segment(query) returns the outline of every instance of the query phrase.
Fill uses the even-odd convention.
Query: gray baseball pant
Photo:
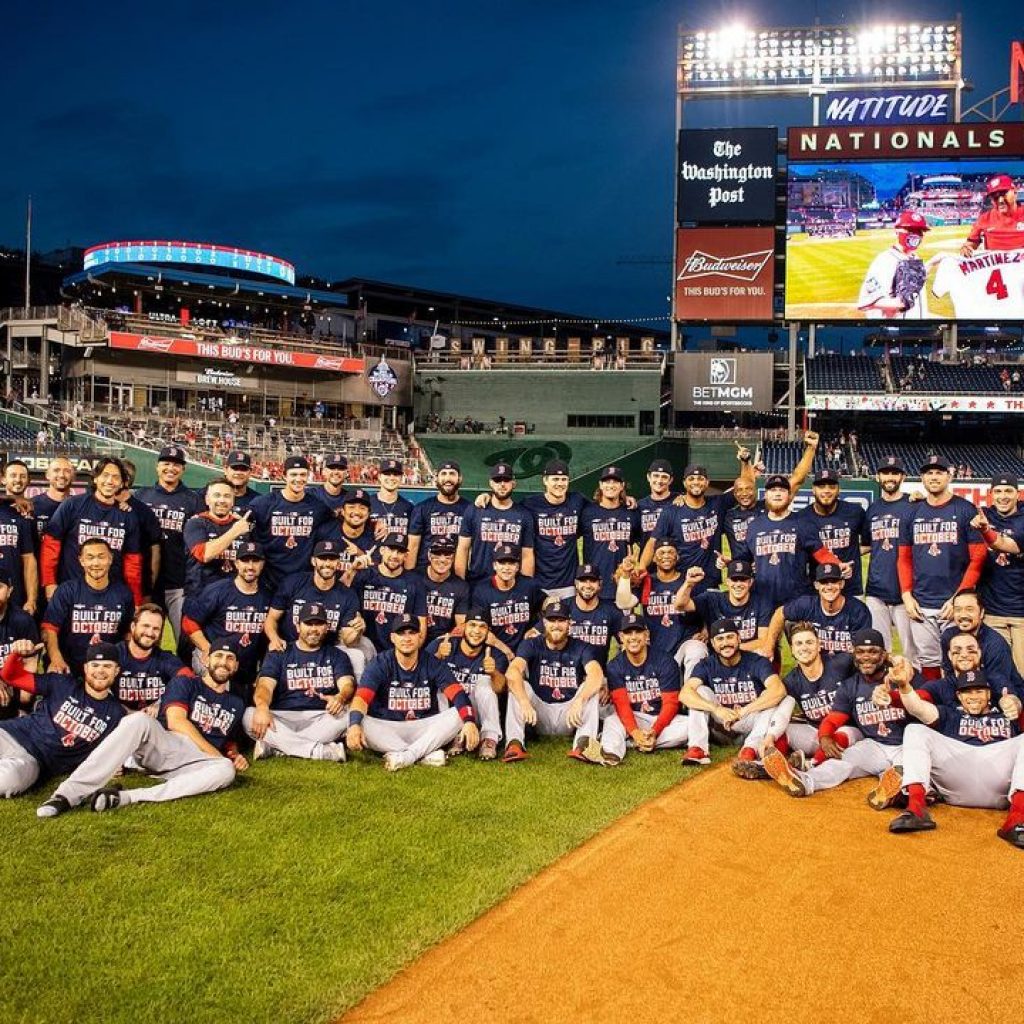
[[[863,599],[871,615],[872,627],[882,633],[887,651],[892,652],[892,638],[894,628],[900,639],[903,655],[913,664],[918,665],[917,652],[912,634],[910,617],[902,603],[890,605],[876,597],[866,595]]]
[[[760,760],[762,742],[769,728],[775,708],[770,708],[745,717],[729,727],[729,731],[736,735],[745,737],[742,745],[753,749]],[[709,713],[689,708],[687,716],[689,720],[689,744],[699,748],[706,752],[710,749],[710,728]],[[706,686],[700,686],[697,691],[704,699],[721,706],[713,690]]]
[[[0,730],[0,797],[8,798],[21,794],[33,786],[40,776],[41,766],[34,756],[30,754],[5,731]]]
[[[524,687],[537,716],[536,730],[542,736],[567,736],[573,733],[573,728],[565,721],[571,701],[551,705],[539,698],[528,683],[524,682]],[[584,738],[592,739],[597,737],[599,729],[599,716],[598,699],[595,695],[584,704],[580,726],[574,732],[574,746]],[[526,725],[516,698],[510,694],[507,706],[505,728],[506,742],[517,741],[524,745]]]
[[[601,738],[601,750],[617,755],[620,759],[625,756],[627,745],[627,736],[626,729],[619,716],[615,715],[606,719]],[[662,731],[655,740],[655,749],[659,750],[683,747],[688,744],[689,726],[688,717],[677,714]],[[637,712],[633,712],[638,728],[650,730],[656,721],[658,716]]]
[[[377,652],[370,641],[363,636],[355,646],[347,646],[339,642],[337,646],[348,655],[352,665],[354,678],[357,685],[361,680],[363,672],[367,664],[375,657]]]
[[[323,744],[337,742],[348,728],[349,719],[347,711],[337,716],[331,715],[327,711],[309,710],[271,710],[273,725],[267,730],[262,739],[263,744],[269,749],[287,756],[322,761],[321,750]],[[255,739],[251,727],[255,709],[250,707],[243,714],[243,727],[248,735]]]
[[[482,674],[475,677],[472,686],[466,691],[476,715],[482,741],[489,739],[496,743],[500,742],[502,736],[498,698],[495,693],[489,676]],[[448,706],[448,702],[442,695],[439,699],[442,707]]]
[[[818,730],[816,726],[806,722],[791,722],[791,716],[796,707],[796,699],[788,695],[775,709],[766,734],[775,742],[784,734],[792,749],[801,751],[808,757],[813,756],[819,747]],[[864,737],[858,728],[844,726],[836,731],[846,736],[850,747]]]
[[[180,641],[184,599],[184,589],[171,589],[163,591],[164,603],[167,613],[167,618],[171,626],[176,645]]]
[[[459,734],[464,723],[457,709],[451,707],[436,714],[422,719],[407,721],[394,721],[366,716],[362,721],[365,743],[368,748],[379,753],[393,753],[409,763],[418,762],[430,754],[449,745]]]
[[[902,765],[903,747],[882,744],[872,739],[862,739],[845,750],[842,759],[828,759],[804,772],[797,773],[809,794],[821,790],[833,788],[851,779],[869,776],[880,776],[890,767]]]

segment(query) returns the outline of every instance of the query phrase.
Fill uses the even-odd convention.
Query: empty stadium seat
[[[848,356],[827,354],[805,360],[805,390],[809,392],[848,392],[871,393],[886,392],[886,386],[877,360],[867,356]]]

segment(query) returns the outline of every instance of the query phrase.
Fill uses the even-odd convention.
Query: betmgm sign
[[[773,357],[770,353],[676,353],[673,380],[673,404],[676,411],[693,412],[716,411],[769,411],[772,406]]]

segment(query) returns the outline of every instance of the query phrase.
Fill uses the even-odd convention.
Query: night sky
[[[4,15],[4,159],[0,165],[0,244],[23,245],[26,196],[33,194],[35,251],[123,238],[177,238],[240,245],[284,256],[304,271],[335,279],[358,276],[615,318],[665,315],[671,270],[657,261],[671,255],[676,27],[708,28],[736,19],[764,26],[873,19],[952,17],[959,6],[945,3],[859,4],[775,0],[747,5],[680,2],[545,2],[412,4],[281,3],[21,4]],[[1024,37],[1024,11],[1003,0],[964,9],[965,72],[979,98],[1007,84],[1009,41]],[[687,123],[695,125],[809,123],[809,103],[732,102],[687,105]]]

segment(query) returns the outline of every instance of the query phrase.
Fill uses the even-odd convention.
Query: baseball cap
[[[670,475],[675,475],[670,461],[663,459],[654,459],[648,468],[648,473],[653,473],[657,472],[666,473]]]
[[[633,631],[643,631],[648,629],[645,617],[640,614],[628,613],[622,617],[619,633],[623,633]]]
[[[329,620],[327,614],[324,604],[317,602],[310,602],[303,605],[298,616],[299,623],[321,622],[325,623]]]
[[[575,574],[575,580],[581,580],[588,579],[597,580],[601,580],[601,573],[592,563],[584,563],[580,565]]]
[[[542,612],[543,619],[569,619],[571,616],[568,608],[566,604],[559,600],[555,600],[548,605]]]
[[[567,462],[557,459],[547,461],[543,471],[543,476],[562,475],[568,475],[569,469]]]
[[[986,194],[990,196],[998,193],[1016,189],[1011,177],[1006,174],[997,174],[987,180],[986,190]]]
[[[229,653],[238,656],[238,642],[234,637],[226,636],[211,643],[209,651],[210,654],[221,651]]]
[[[468,610],[464,622],[477,622],[489,626],[490,624],[490,618],[487,610],[479,607],[475,607]]]
[[[990,487],[1003,486],[1010,486],[1019,489],[1019,482],[1017,477],[1010,474],[1001,474],[992,478]]]
[[[602,471],[600,478],[601,481],[609,480],[624,481],[624,477],[621,468],[614,466],[608,466]]]
[[[113,662],[120,665],[120,657],[118,649],[116,645],[105,642],[99,642],[90,645],[87,650],[84,660],[85,663],[96,662]]]
[[[840,475],[836,470],[824,468],[817,471],[814,476],[812,483],[815,485],[828,483],[831,484],[838,484],[840,480]]]
[[[9,587],[14,586],[12,574],[6,569],[0,568],[0,583]]]
[[[324,540],[316,543],[313,550],[313,557],[326,558],[341,558],[340,548],[338,544],[329,540]]]
[[[518,546],[506,543],[495,545],[492,561],[514,561],[519,562],[521,558],[520,550]]]
[[[456,544],[453,538],[449,537],[436,537],[431,542],[428,550],[428,554],[443,555],[453,555],[456,551]]]
[[[842,568],[837,564],[833,563],[826,563],[817,566],[815,572],[815,580],[821,582],[843,581]]]
[[[735,619],[729,618],[719,618],[712,623],[709,628],[709,637],[712,638],[722,635],[732,633],[739,633],[740,628],[739,624]]]
[[[955,676],[955,689],[958,690],[975,688],[990,687],[985,671],[981,668],[958,673]]]
[[[729,579],[751,579],[754,575],[754,566],[750,561],[739,559],[730,561],[727,565],[727,575]]]
[[[293,455],[286,458],[283,465],[285,471],[296,469],[304,469],[308,470],[310,468],[308,460],[304,456],[298,455]]]
[[[685,466],[683,475],[684,477],[697,476],[708,477],[706,465],[693,463]]]
[[[452,470],[461,475],[461,469],[460,465],[457,461],[449,459],[441,462],[437,469],[438,472],[442,470]]]
[[[239,450],[235,450],[228,453],[225,464],[229,468],[240,468],[251,469],[251,456],[246,452]]]
[[[381,462],[378,470],[379,474],[401,474],[403,471],[403,465],[401,461],[396,459],[384,459]]]
[[[790,484],[789,480],[786,476],[779,474],[774,474],[767,477],[764,485],[766,491],[776,488],[781,488],[790,491]]]
[[[509,463],[503,462],[499,462],[490,470],[490,480],[495,481],[511,481],[515,480],[515,476],[513,468]]]
[[[916,210],[904,210],[898,217],[894,225],[895,228],[900,229],[924,232],[930,230],[930,226],[923,214]]]
[[[951,468],[950,463],[943,457],[933,452],[928,454],[925,460],[919,467],[919,472],[924,472],[930,469],[938,469],[944,471],[949,472]]]
[[[876,472],[887,472],[885,471],[896,472],[905,475],[906,471],[902,460],[896,456],[886,456],[880,463]]]
[[[161,448],[158,457],[158,461],[174,462],[183,465],[187,462],[186,454],[184,448],[177,445],[169,445]]]
[[[861,647],[875,647],[884,648],[884,639],[880,631],[872,628],[865,628],[855,632],[852,637],[852,644],[854,648]]]
[[[654,550],[657,551],[667,547],[676,550],[675,544],[669,537],[663,537],[655,540],[655,545]]]
[[[391,532],[384,537],[380,543],[382,547],[389,547],[397,550],[406,551],[408,548],[407,536],[396,532]]]
[[[235,561],[254,560],[260,560],[264,559],[264,552],[261,544],[254,541],[245,541],[240,544],[235,555]]]
[[[371,508],[371,501],[369,493],[362,489],[357,488],[347,492],[342,501],[342,505],[359,503]]]
[[[348,461],[346,455],[339,453],[331,453],[326,456],[324,463],[325,468],[333,468],[348,469]]]
[[[411,632],[419,632],[419,622],[416,617],[407,613],[400,613],[393,616],[390,624],[392,633]]]

